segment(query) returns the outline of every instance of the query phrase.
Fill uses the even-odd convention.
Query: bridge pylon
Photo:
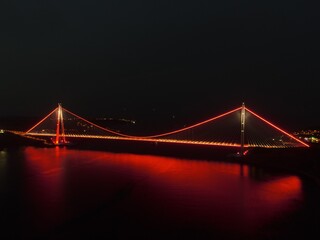
[[[61,103],[58,103],[57,113],[56,130],[56,135],[54,140],[53,138],[53,143],[56,145],[62,145],[67,143],[65,136],[64,124],[63,113]]]
[[[245,114],[246,110],[244,102],[242,104],[241,111],[241,115],[240,119],[241,125],[241,131],[240,136],[241,134],[240,141],[240,146],[241,144],[240,151],[240,155],[243,156],[244,154],[245,137],[245,120],[246,116]]]

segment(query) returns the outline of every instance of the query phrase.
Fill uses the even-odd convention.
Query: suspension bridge
[[[168,132],[145,136],[138,136],[127,134],[100,126],[66,109],[60,104],[52,111],[30,129],[23,133],[22,135],[50,139],[51,144],[59,146],[62,145],[68,145],[72,143],[72,139],[82,138],[83,139],[106,139],[131,141],[160,142],[176,144],[188,144],[231,147],[239,147],[240,153],[244,153],[245,149],[258,147],[261,148],[281,148],[308,147],[310,146],[298,138],[272,123],[247,107],[243,103],[242,106],[235,108],[206,120],[196,123],[192,125]]]

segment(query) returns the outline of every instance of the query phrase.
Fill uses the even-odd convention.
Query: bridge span
[[[66,145],[73,144],[68,139],[96,139],[143,142],[166,143],[192,145],[221,146],[224,147],[238,147],[242,155],[247,148],[285,148],[310,147],[305,142],[267,120],[244,105],[218,115],[183,128],[178,129],[168,132],[145,136],[135,136],[121,132],[121,131],[103,127],[84,118],[64,108],[60,104],[46,116],[27,131],[18,134],[28,137],[32,137],[40,139],[46,139],[48,144],[59,145]]]

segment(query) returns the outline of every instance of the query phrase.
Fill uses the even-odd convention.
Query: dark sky
[[[320,126],[319,63],[319,29],[320,19],[317,6],[311,3],[317,1],[271,0],[253,1],[227,0],[223,1],[203,0],[168,1],[164,0],[112,0],[108,1],[82,0],[5,0],[0,2],[0,42],[1,116],[18,115],[43,116],[54,108],[61,101],[63,106],[82,116],[98,116],[121,117],[139,119],[170,118],[174,115],[182,121],[198,121],[237,107],[244,101],[248,107],[280,125],[288,128]]]

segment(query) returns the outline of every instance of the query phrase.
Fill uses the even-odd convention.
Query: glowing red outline
[[[254,112],[246,107],[245,108],[246,110],[258,118],[271,126],[279,131],[292,138],[298,142],[302,144],[307,147],[311,147],[309,145],[298,139],[292,135],[283,130],[270,122],[265,119]]]
[[[102,139],[119,140],[130,141],[134,141],[155,142],[172,143],[179,144],[183,144],[202,145],[215,146],[236,147],[240,147],[240,144],[234,143],[225,143],[217,142],[203,141],[185,140],[167,139],[163,139],[143,138],[131,138],[116,136],[110,136],[90,135],[81,135],[73,134],[75,135],[70,134],[66,134],[66,137],[71,138],[85,138]],[[55,136],[55,134],[31,133],[28,135],[37,136],[44,136],[48,137],[51,136]],[[247,146],[245,145],[245,147],[249,147]]]
[[[164,136],[180,132],[196,127],[207,123],[222,117],[232,113],[241,109],[241,107],[239,107],[235,109],[219,115],[215,117],[209,119],[190,126],[186,127],[176,130],[165,133],[160,134],[156,135],[153,135],[145,137],[146,138],[152,138]]]
[[[100,129],[114,134],[119,136],[131,138],[151,138],[160,137],[176,133],[180,132],[199,126],[204,124],[222,117],[232,113],[241,109],[243,107],[239,107],[237,108],[209,119],[190,126],[186,127],[176,130],[165,133],[155,135],[143,136],[138,136],[123,134],[116,132],[113,131],[106,128],[104,128],[85,119],[75,114],[64,108],[62,109],[69,113],[81,119],[86,122],[95,126],[96,127],[100,128]]]
[[[103,139],[131,141],[135,141],[156,142],[161,142],[168,143],[183,144],[202,145],[213,146],[234,147],[239,147],[242,145],[235,143],[228,143],[208,141],[200,141],[188,140],[166,139],[142,138],[131,138],[116,136],[112,136],[90,135],[82,135],[70,134],[66,134],[66,137],[71,138],[84,138]],[[271,145],[245,144],[244,146],[245,148],[254,147],[259,147],[263,146],[265,148],[290,148],[290,146],[281,146],[275,145],[273,146]],[[30,133],[27,135],[36,136],[43,136],[47,137],[51,136],[55,136],[55,134],[37,133]],[[15,133],[19,134],[18,132]]]
[[[93,136],[95,137],[112,139],[127,140],[152,141],[179,143],[184,143],[197,144],[208,145],[231,146],[239,146],[236,144],[228,144],[213,142],[191,141],[182,140],[164,139],[153,139],[157,137],[161,137],[180,132],[196,127],[217,119],[242,109],[242,106],[204,121],[176,130],[160,134],[155,135],[143,136],[136,136],[119,133],[100,126],[89,121],[70,111],[66,109],[61,107],[65,111],[74,116],[102,130],[116,135],[116,137],[109,136]],[[258,118],[274,128],[295,140],[305,146],[309,148],[309,145],[298,139],[265,119],[246,107],[245,106],[245,110],[246,110]],[[55,108],[55,109],[39,122],[24,134],[36,135],[40,135],[44,136],[49,134],[29,133],[31,131],[45,120],[54,112],[59,108]],[[247,143],[246,147],[250,146]],[[91,138],[88,135],[87,138]],[[78,137],[74,135],[73,137]]]

